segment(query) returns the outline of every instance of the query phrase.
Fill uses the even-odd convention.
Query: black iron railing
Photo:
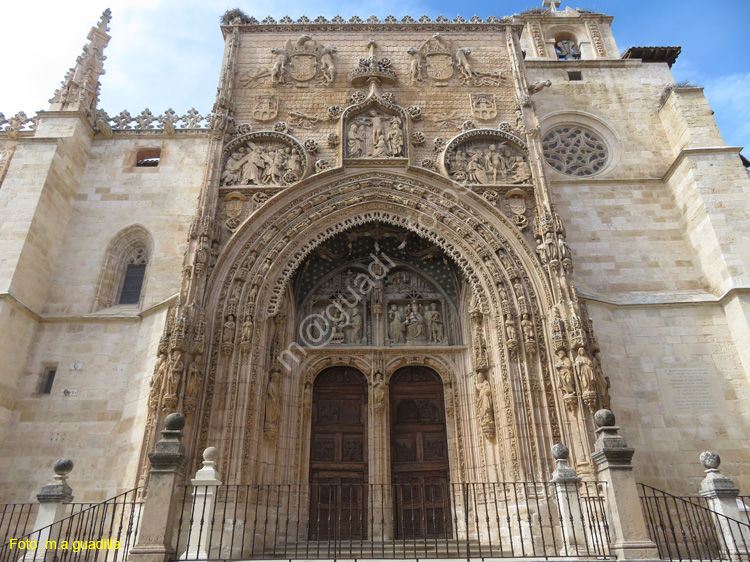
[[[0,562],[15,562],[21,559],[28,561],[37,560],[53,560],[57,562],[114,562],[125,560],[136,539],[142,504],[138,497],[139,488],[135,488],[100,503],[71,504],[65,509],[70,515],[53,524],[32,531],[39,504],[9,504],[6,512],[8,524],[0,529],[5,529],[0,549]],[[92,540],[95,544],[90,548]]]
[[[710,509],[708,501],[701,496],[683,497],[675,496],[643,484],[638,484],[644,514],[651,538],[656,544],[661,558],[665,560],[715,561],[730,560],[750,560],[750,525],[748,521],[735,520]]]
[[[555,484],[540,482],[515,483],[419,484],[386,485],[368,484],[250,485],[224,485],[211,488],[215,501],[203,501],[206,488],[186,486],[182,491],[182,511],[179,524],[176,558],[183,560],[319,559],[355,558],[384,559],[426,558],[575,557],[610,558],[609,535],[602,494],[598,483],[586,482],[571,488],[569,494],[557,495]]]

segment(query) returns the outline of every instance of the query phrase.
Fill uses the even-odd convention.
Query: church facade
[[[620,54],[605,14],[557,8],[502,18],[262,20],[229,11],[221,27],[226,43],[215,105],[209,115],[141,112],[109,115],[97,107],[110,12],[91,30],[83,53],[33,124],[24,114],[5,120],[0,136],[0,358],[0,501],[27,501],[37,492],[55,458],[70,457],[76,465],[70,479],[79,501],[99,501],[148,482],[148,458],[168,413],[185,415],[184,444],[194,473],[206,446],[218,447],[217,467],[224,482],[240,484],[389,484],[548,481],[554,466],[551,445],[565,443],[577,475],[595,481],[593,412],[610,407],[635,453],[634,468],[638,481],[675,493],[694,493],[703,474],[696,460],[703,449],[717,450],[742,490],[750,487],[750,474],[740,468],[750,461],[750,259],[747,216],[750,182],[735,147],[725,147],[700,88],[674,87],[670,68],[680,48],[641,47]]]

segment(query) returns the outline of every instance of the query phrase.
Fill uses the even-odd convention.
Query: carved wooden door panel
[[[396,536],[400,538],[441,537],[450,533],[451,529],[449,469],[442,382],[431,370],[420,367],[410,367],[397,372],[390,381],[392,479],[395,486],[396,520]]]
[[[365,538],[367,526],[367,438],[366,434],[367,418],[367,383],[363,375],[355,369],[346,367],[328,369],[316,379],[313,390],[312,425],[310,455],[310,516],[309,535],[311,540],[340,540]]]

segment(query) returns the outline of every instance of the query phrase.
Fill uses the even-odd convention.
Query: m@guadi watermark
[[[9,545],[11,550],[15,549],[20,550],[34,551],[41,548],[45,550],[71,550],[75,552],[86,550],[103,550],[120,549],[120,541],[108,539],[95,541],[73,541],[61,540],[63,541],[47,540],[42,546],[42,541],[38,541],[27,539],[11,539]]]
[[[301,345],[293,341],[279,355],[277,362],[290,372],[292,365],[300,363],[307,354],[307,349],[320,349],[331,343],[337,326],[342,326],[350,324],[350,311],[363,302],[386,276],[388,271],[396,265],[383,251],[380,255],[370,254],[372,261],[367,267],[367,272],[359,272],[344,288],[337,299],[332,302],[322,311],[311,314],[305,317],[300,323],[298,331],[298,339]]]

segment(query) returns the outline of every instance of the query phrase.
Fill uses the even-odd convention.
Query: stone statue
[[[236,327],[235,319],[233,315],[229,315],[226,322],[224,324],[223,328],[222,343],[229,344],[233,344],[234,342]]]
[[[551,80],[545,81],[539,81],[532,84],[528,86],[528,91],[529,95],[533,95],[533,94],[537,93],[547,87],[551,86]]]
[[[476,405],[479,422],[481,426],[494,424],[494,416],[492,396],[492,391],[489,381],[487,381],[483,372],[479,371],[477,374],[477,379],[475,391],[476,397]]]
[[[253,322],[252,317],[248,315],[245,318],[243,322],[242,329],[241,342],[249,342],[252,340],[253,332]]]
[[[405,311],[407,323],[406,329],[407,333],[407,340],[415,340],[421,338],[424,334],[424,319],[422,315],[421,305],[417,304],[414,300],[411,305],[407,307]]]
[[[602,402],[602,407],[609,409],[610,402],[609,391],[610,383],[609,378],[604,376],[602,370],[599,350],[597,350],[593,353],[594,371],[595,373],[597,390]]]
[[[536,238],[536,250],[542,264],[542,265],[546,265],[548,262],[545,244],[543,243],[541,238]]]
[[[202,384],[201,368],[201,364],[202,356],[198,353],[188,367],[188,372],[185,393],[186,397],[196,397],[199,395]]]
[[[432,343],[442,343],[444,335],[444,331],[441,314],[437,309],[437,303],[431,303],[429,311],[427,315],[428,324],[429,342]]]
[[[271,71],[271,79],[274,84],[282,84],[286,83],[285,75],[287,62],[289,61],[289,57],[285,49],[273,47],[270,51],[277,56]]]
[[[184,368],[184,364],[182,360],[182,351],[176,349],[172,351],[171,363],[169,373],[165,386],[165,395],[175,396],[179,385]]]
[[[303,401],[303,409],[308,410],[311,408],[313,399],[312,392],[312,383],[306,382],[304,386]]]
[[[345,338],[345,343],[350,344],[361,344],[362,327],[363,321],[358,309],[354,308],[350,313],[348,323],[344,328]]]
[[[379,413],[384,410],[386,402],[386,390],[382,372],[377,372],[375,376],[373,384],[373,403],[375,411]]]
[[[153,375],[150,382],[150,387],[156,390],[156,392],[160,391],[166,377],[166,368],[168,367],[167,354],[165,353],[161,353],[158,358],[155,366]]]
[[[364,137],[361,136],[359,132],[359,125],[353,122],[350,126],[347,138],[347,152],[349,157],[361,157],[364,153]]]
[[[592,360],[588,356],[585,349],[583,347],[579,347],[575,361],[575,371],[579,386],[583,392],[596,391],[596,377]]]
[[[422,66],[424,58],[421,52],[417,49],[413,47],[407,48],[407,53],[412,57],[409,68],[409,73],[410,83],[413,85],[417,84],[423,80],[422,75]]]
[[[323,79],[326,84],[330,84],[334,81],[335,75],[335,67],[332,55],[337,52],[336,46],[326,46],[321,52],[320,68]]]
[[[467,81],[471,80],[473,73],[472,66],[468,60],[467,56],[471,54],[471,50],[468,48],[459,48],[455,53],[456,62],[459,70]]]
[[[563,349],[557,350],[557,359],[555,366],[558,372],[558,377],[560,386],[564,393],[568,395],[572,395],[576,393],[575,380],[574,382],[573,371],[574,367],[572,362]]]
[[[530,320],[528,314],[523,314],[521,322],[521,327],[525,342],[526,341],[534,341],[534,331],[533,324]]]
[[[396,157],[403,156],[403,152],[404,144],[402,128],[401,127],[402,123],[400,117],[395,117],[390,120],[390,124],[387,135],[386,141],[387,151],[389,156]]]
[[[405,342],[405,327],[406,323],[402,312],[394,303],[390,307],[388,315],[389,325],[389,336],[392,344],[400,344]]]
[[[267,434],[275,434],[278,428],[281,412],[281,373],[276,370],[271,372],[267,390],[265,417],[265,430]]]
[[[505,323],[506,332],[508,341],[517,341],[517,332],[515,324],[510,314],[508,314]]]

